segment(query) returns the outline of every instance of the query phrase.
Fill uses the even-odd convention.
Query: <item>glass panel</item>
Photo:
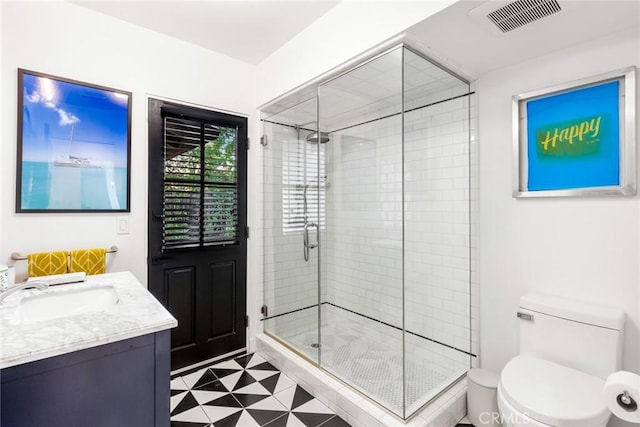
[[[326,143],[326,222],[323,237],[322,264],[327,273],[321,275],[322,302],[321,307],[321,366],[398,415],[403,417],[402,350],[403,346],[402,285],[402,71],[401,50],[397,49],[319,87],[320,128],[329,133],[330,141]]]
[[[404,126],[404,213],[405,345],[405,404],[407,417],[467,371],[470,365],[470,261],[469,214],[469,110],[468,85],[406,48],[404,54],[404,99],[405,103]]]
[[[312,247],[318,241],[319,205],[320,193],[324,185],[324,179],[319,179],[319,172],[324,175],[322,167],[318,167],[318,145],[307,141],[307,136],[315,131],[316,111],[317,100],[315,98],[264,121],[264,130],[268,143],[264,150],[264,254],[264,302],[268,309],[267,318],[264,322],[264,330],[314,362],[318,362],[318,285],[319,247]],[[309,249],[305,251],[305,232],[308,238]]]

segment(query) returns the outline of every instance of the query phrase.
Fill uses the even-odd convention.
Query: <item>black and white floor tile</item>
[[[474,427],[469,421],[467,417],[465,416],[457,425],[456,427]]]
[[[333,427],[350,426],[346,422],[255,352],[172,378],[171,385],[171,427],[256,427],[260,426],[277,427]]]

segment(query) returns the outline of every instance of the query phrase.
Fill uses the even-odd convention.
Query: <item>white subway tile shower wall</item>
[[[327,276],[322,282],[326,290],[327,301],[342,307],[396,326],[402,326],[402,119],[400,114],[389,118],[375,121],[339,132],[334,132],[326,154],[327,172],[330,183],[326,193],[327,212],[326,237],[324,241],[327,248]]]
[[[470,296],[469,273],[470,269],[469,154],[469,97],[462,97],[410,112],[405,115],[405,329],[465,351],[470,352]]]

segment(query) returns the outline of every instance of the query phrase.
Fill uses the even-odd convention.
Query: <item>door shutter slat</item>
[[[232,244],[238,242],[237,151],[237,129],[214,125],[187,118],[166,116],[164,120],[165,152],[164,188],[163,199],[163,250],[171,249],[201,247],[216,244]]]

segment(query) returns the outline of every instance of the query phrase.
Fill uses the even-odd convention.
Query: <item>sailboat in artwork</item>
[[[71,151],[73,143],[74,129],[75,125],[71,125],[71,130],[67,153],[66,159],[54,160],[53,165],[63,167],[86,168],[99,168],[103,167],[100,164],[93,162],[89,158],[85,157],[72,156]]]

